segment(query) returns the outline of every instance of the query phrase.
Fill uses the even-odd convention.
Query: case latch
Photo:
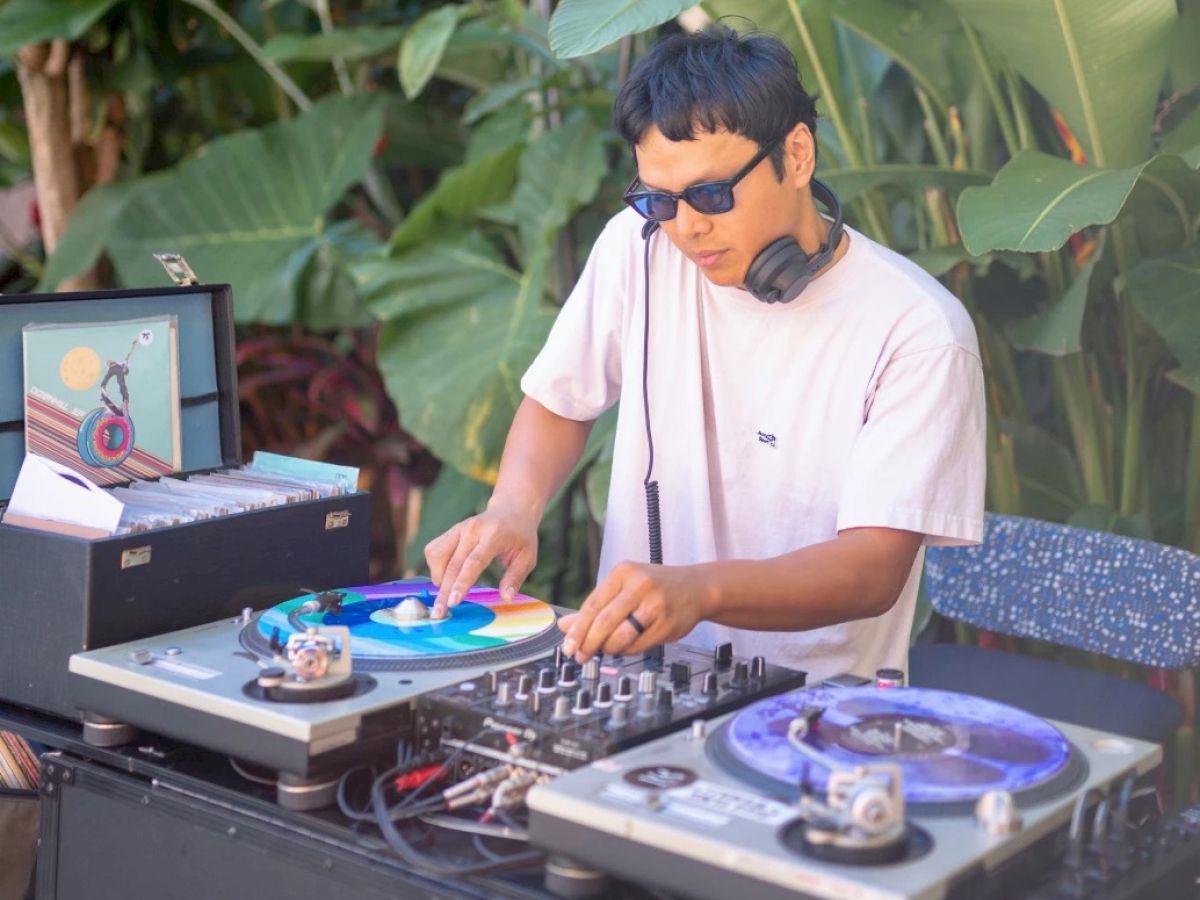
[[[350,522],[351,514],[348,510],[329,512],[325,520],[325,531],[348,527]]]
[[[182,255],[175,253],[154,253],[154,257],[158,260],[174,283],[181,286],[195,285],[199,284],[199,280]]]

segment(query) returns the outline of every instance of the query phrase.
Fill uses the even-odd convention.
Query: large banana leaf
[[[294,319],[296,282],[327,226],[326,215],[365,174],[382,127],[382,105],[367,99],[331,97],[293,120],[220,138],[202,148],[197,155],[166,173],[145,180],[133,189],[105,243],[124,285],[161,284],[164,275],[151,254],[164,251],[182,252],[203,281],[229,282],[233,285],[237,318],[280,323]]]
[[[953,11],[941,0],[838,0],[833,12],[838,20],[879,47],[908,72],[915,82],[923,88],[933,102],[944,109],[959,103],[963,87],[955,76],[950,61],[961,38],[961,28]]]
[[[1180,362],[1186,377],[1192,380],[1200,379],[1200,243],[1193,243],[1181,250],[1168,256],[1143,260],[1128,274],[1128,286],[1135,305],[1145,318],[1165,340]]]
[[[1121,211],[1139,177],[1146,171],[1152,174],[1179,171],[1181,157],[1164,155],[1121,170],[1104,170],[1082,165],[1035,151],[1024,151],[1016,156],[999,172],[991,186],[964,189],[958,204],[958,219],[965,246],[975,255],[998,249],[1020,250],[1028,252],[1054,250],[1062,246],[1070,235],[1086,227],[1112,222]]]
[[[509,203],[494,212],[496,220],[512,223],[517,227],[526,259],[540,255],[576,209],[593,198],[607,169],[602,137],[584,113],[577,113],[569,118],[560,128],[547,132],[528,146],[520,161],[517,186]]]
[[[435,188],[426,193],[395,230],[391,238],[391,248],[395,251],[405,250],[426,239],[442,220],[461,221],[474,210],[501,202],[512,192],[521,151],[520,144],[493,154],[443,171]]]
[[[1089,161],[1102,168],[1126,167],[1142,161],[1148,153],[1151,121],[1168,62],[1173,28],[1177,20],[1175,0],[949,0],[952,6],[999,49],[1008,62],[1060,111],[1087,151]]]
[[[27,0],[10,0],[0,7],[0,57],[12,56],[21,46],[57,38],[75,40],[120,0]]]
[[[420,294],[419,281],[443,292],[442,303],[388,322],[380,335],[379,367],[405,428],[441,459],[473,478],[493,483],[506,433],[521,397],[518,380],[544,342],[555,314],[542,298],[547,256],[532,259],[523,273],[508,269],[498,257],[476,245],[474,252],[462,252],[452,256],[417,253],[422,275],[413,277],[411,291]],[[459,298],[446,296],[446,284],[457,283],[464,288]],[[378,302],[377,311],[389,313],[391,300]]]
[[[405,32],[403,27],[362,26],[362,27],[336,29],[328,33],[308,34],[292,32],[276,35],[263,45],[263,52],[266,57],[277,62],[308,61],[315,62],[327,62],[337,58],[352,60],[367,58],[393,50],[400,42]]]
[[[492,491],[489,485],[466,476],[450,465],[443,465],[435,481],[425,493],[422,504],[419,527],[416,533],[410,537],[406,567],[419,571],[425,569],[424,548],[428,542],[464,519],[482,511]]]
[[[550,22],[550,47],[559,58],[577,57],[597,51],[627,35],[647,30],[668,20],[694,5],[694,0],[561,0],[554,12]]]
[[[986,185],[991,179],[990,173],[979,171],[961,170],[921,165],[886,164],[866,168],[854,169],[835,169],[817,172],[817,177],[833,189],[843,203],[847,203],[868,190],[885,185],[894,185],[913,191],[932,187],[941,188],[954,195],[972,186]]]
[[[93,189],[86,194],[74,210],[54,252],[47,261],[39,283],[39,291],[54,291],[64,279],[91,268],[102,252],[116,221],[134,190],[140,187],[142,182],[132,180],[113,182]]]
[[[1055,356],[1062,356],[1077,352],[1081,349],[1082,326],[1093,275],[1101,253],[1097,252],[1091,261],[1086,264],[1063,296],[1046,309],[1031,317],[1012,324],[1007,330],[1007,334],[1014,345],[1021,349],[1035,351]]]

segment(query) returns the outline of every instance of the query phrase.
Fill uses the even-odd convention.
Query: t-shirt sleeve
[[[580,421],[594,420],[618,400],[621,382],[622,319],[628,298],[627,267],[623,262],[620,229],[611,222],[594,244],[582,274],[559,313],[544,346],[520,380],[523,393],[558,415]]]
[[[879,377],[867,409],[866,420],[852,448],[849,468],[839,501],[837,530],[858,527],[887,527],[922,533],[929,545],[977,543],[982,540],[985,481],[986,411],[980,358],[957,344],[914,352],[891,359]]]

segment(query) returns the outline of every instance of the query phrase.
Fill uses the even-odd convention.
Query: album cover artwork
[[[174,315],[99,323],[28,324],[23,330],[25,389],[26,452],[47,457],[84,474],[95,483],[112,484],[160,476],[181,470],[177,329]]]

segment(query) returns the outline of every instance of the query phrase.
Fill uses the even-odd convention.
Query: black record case
[[[369,535],[369,494],[358,493],[267,508],[129,535],[90,539],[0,524],[0,700],[70,718],[78,718],[67,691],[67,661],[73,653],[189,627],[237,614],[245,607],[259,609],[307,591],[365,583],[368,577]],[[0,508],[10,496],[24,455],[24,375],[21,330],[31,322],[108,322],[162,314],[176,315],[178,327],[182,472],[188,474],[240,464],[241,456],[232,295],[229,285],[194,285],[153,289],[0,296]]]

